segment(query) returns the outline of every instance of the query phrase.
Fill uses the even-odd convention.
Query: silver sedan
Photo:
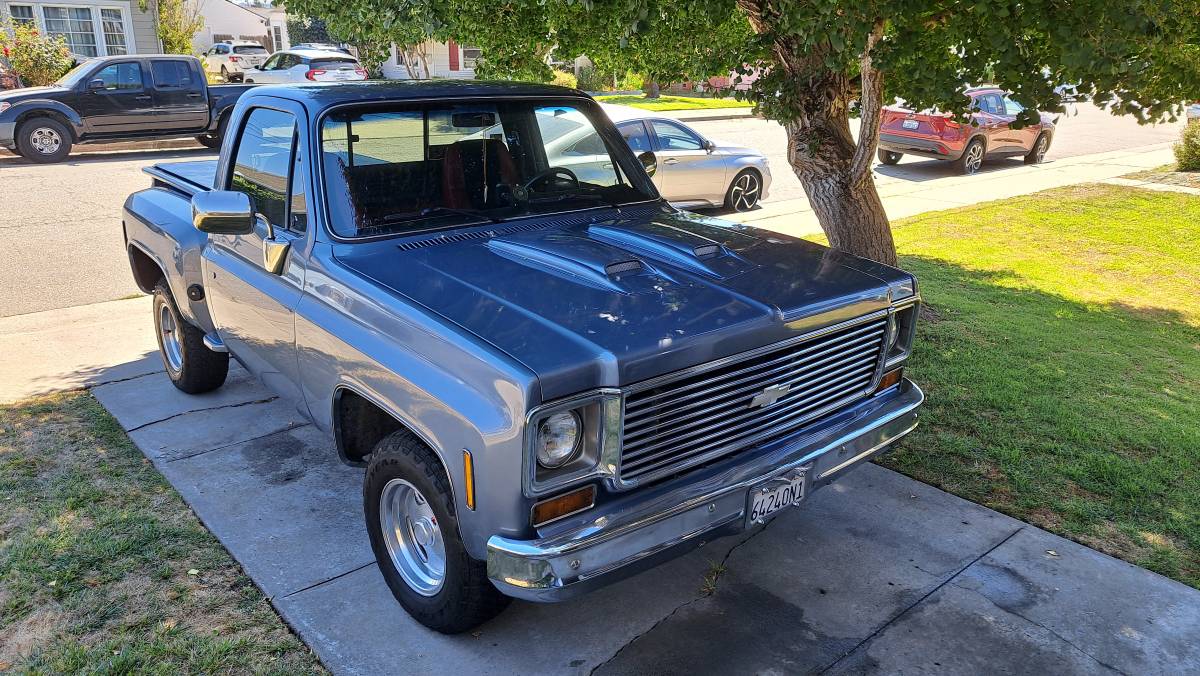
[[[741,212],[751,210],[766,196],[771,183],[771,176],[767,158],[760,151],[706,138],[690,127],[670,117],[631,107],[607,104],[600,104],[636,154],[641,158],[660,193],[671,203],[681,207],[723,207]]]

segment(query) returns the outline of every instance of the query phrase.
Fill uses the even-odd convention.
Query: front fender
[[[74,109],[58,101],[50,99],[31,99],[18,102],[14,104],[0,115],[0,124],[9,123],[14,124],[14,132],[21,122],[29,118],[51,114],[66,121],[73,135],[73,140],[78,142],[86,130],[83,120]]]

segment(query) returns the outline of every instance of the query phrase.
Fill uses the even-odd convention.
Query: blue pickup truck
[[[920,303],[914,278],[903,271],[784,235],[677,210],[660,198],[647,174],[656,158],[635,155],[596,103],[578,90],[526,84],[443,81],[257,87],[239,99],[217,161],[161,164],[148,168],[153,186],[129,196],[122,215],[132,270],[140,288],[154,296],[153,317],[167,374],[180,390],[197,394],[223,385],[231,356],[331,436],[330,452],[364,469],[364,514],[370,542],[393,595],[419,621],[442,632],[464,631],[501,612],[510,597],[553,602],[607,584],[716,537],[756,527],[888,448],[915,428],[923,394],[904,374]],[[584,162],[555,139],[583,128],[596,137]]]

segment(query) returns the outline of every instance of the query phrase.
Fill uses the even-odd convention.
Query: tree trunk
[[[648,79],[644,85],[645,96],[649,99],[656,99],[660,97],[660,87],[658,82],[654,79]]]

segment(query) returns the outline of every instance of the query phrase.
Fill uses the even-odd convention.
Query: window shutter
[[[448,41],[449,59],[449,70],[454,71],[460,70],[460,49],[458,44],[453,40]]]

